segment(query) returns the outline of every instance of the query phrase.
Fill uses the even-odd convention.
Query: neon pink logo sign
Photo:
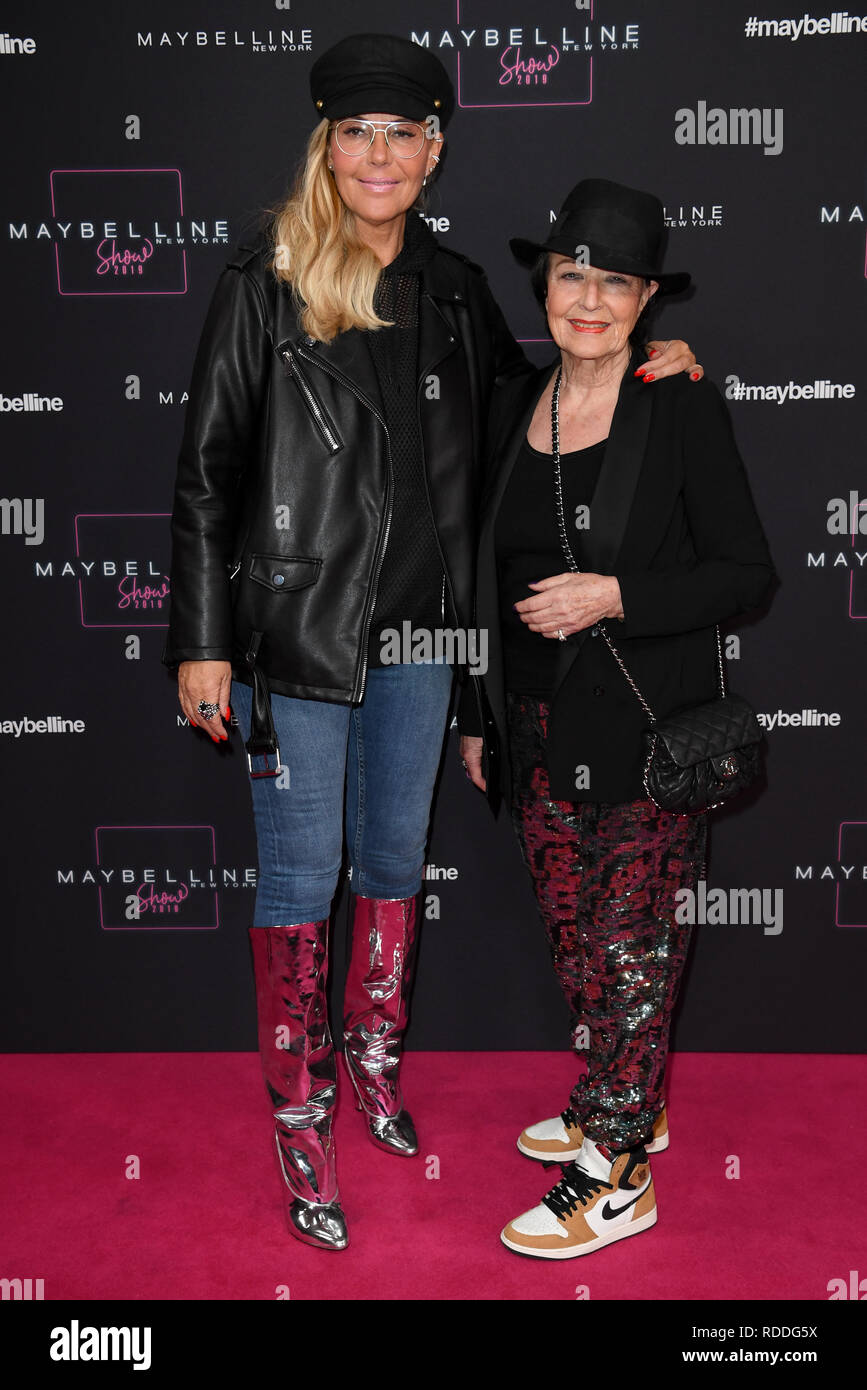
[[[219,901],[215,886],[216,844],[214,827],[200,826],[102,826],[95,828],[96,856],[100,925],[103,930],[143,930],[166,929],[211,930],[219,928]]]
[[[468,108],[555,106],[579,106],[591,103],[593,92],[593,56],[603,46],[599,28],[593,24],[594,0],[581,9],[564,5],[562,0],[522,0],[507,0],[456,0],[456,33],[452,36],[456,52],[458,106]],[[609,47],[618,29],[609,30]]]
[[[843,881],[838,881],[835,886],[835,922],[838,927],[852,927],[867,928],[867,881],[864,876],[867,871],[867,822],[850,822],[841,822],[838,828],[838,860],[841,866],[845,865]]]
[[[184,294],[187,289],[187,266],[185,245],[184,202],[181,173],[179,169],[78,169],[50,170],[51,210],[59,228],[55,244],[57,288],[60,295],[157,295]]]
[[[170,590],[169,565],[170,546],[169,514],[77,514],[74,519],[81,625],[90,628],[124,628],[167,627]]]

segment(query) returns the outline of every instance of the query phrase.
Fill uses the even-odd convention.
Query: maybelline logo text
[[[77,579],[98,576],[109,578],[120,577],[116,586],[116,606],[119,612],[162,609],[170,594],[170,578],[151,560],[140,562],[135,560],[117,561],[110,560],[88,561],[77,559],[59,564],[55,574],[54,561],[35,562],[35,573],[38,578],[68,577]]]
[[[664,206],[663,212],[665,222],[668,227],[718,227],[723,225],[723,204],[705,204],[693,205]]]
[[[867,17],[850,16],[844,11],[817,18],[806,13],[800,18],[770,19],[760,19],[754,16],[748,18],[744,24],[744,33],[747,38],[784,37],[795,43],[801,36],[820,36],[867,32]]]
[[[237,868],[208,865],[202,870],[191,868],[181,871],[169,869],[122,867],[110,868],[98,865],[91,869],[56,868],[56,876],[58,885],[90,885],[101,886],[116,884],[141,887],[150,892],[146,885],[160,884],[167,892],[175,894],[197,888],[213,889],[231,887],[251,888],[256,886],[257,870],[251,867]]]
[[[633,22],[623,25],[583,25],[574,29],[564,26],[544,34],[538,25],[528,29],[522,25],[493,28],[444,30],[431,42],[431,31],[411,32],[410,39],[423,47],[462,49],[481,48],[501,49],[500,62],[504,70],[501,82],[512,80],[507,75],[516,63],[529,62],[523,58],[523,49],[544,50],[544,57],[540,58],[538,53],[529,61],[537,65],[547,63],[552,55],[556,55],[555,64],[561,53],[638,49],[641,26]],[[528,64],[526,75],[531,71]]]
[[[794,876],[796,880],[846,882],[861,880],[867,883],[867,863],[846,865],[839,861],[833,864],[820,865],[795,865]]]
[[[811,383],[802,384],[791,381],[783,384],[757,385],[745,384],[737,375],[731,374],[725,378],[725,395],[727,399],[736,401],[753,400],[771,401],[781,405],[787,402],[820,400],[849,399],[854,397],[857,387],[852,383],[836,383],[829,380],[816,380]]]
[[[0,413],[28,413],[55,412],[62,411],[64,403],[62,398],[55,396],[49,397],[33,392],[28,392],[16,397],[8,397],[0,392]]]
[[[11,734],[17,739],[23,734],[50,734],[83,733],[86,729],[85,721],[78,719],[72,719],[57,715],[50,715],[36,720],[26,716],[21,719],[12,719],[0,720],[0,734]]]
[[[312,48],[312,29],[303,28],[297,31],[281,29],[275,36],[275,31],[244,31],[245,37],[236,30],[168,32],[138,31],[136,37],[137,48],[221,48],[234,49],[245,48],[254,53],[277,52],[310,52]]]
[[[34,225],[26,221],[8,223],[8,237],[15,241],[44,240],[61,243],[96,241],[97,274],[121,273],[123,266],[141,266],[153,256],[155,246],[225,244],[228,240],[228,223],[227,219],[200,220],[187,217],[142,223],[127,220],[121,227],[116,220],[68,222],[49,219]],[[127,247],[126,242],[138,242],[138,247]]]
[[[36,52],[36,40],[31,37],[14,37],[5,32],[0,35],[0,56],[30,56]]]
[[[836,712],[826,712],[813,709],[805,709],[795,712],[788,712],[780,710],[770,713],[757,713],[758,724],[770,731],[776,728],[793,727],[836,727],[840,725],[842,716]]]

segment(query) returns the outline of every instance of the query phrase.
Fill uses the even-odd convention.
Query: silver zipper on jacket
[[[356,679],[353,697],[360,702],[363,698],[367,674],[369,632],[383,559],[392,519],[393,485],[393,470],[388,430],[384,418],[369,399],[350,381],[321,359],[310,354],[306,354],[299,350],[299,355],[318,367],[352,392],[360,402],[368,408],[382,424],[386,440],[388,459],[388,476],[386,498],[386,522],[374,559],[374,570],[372,583],[369,589],[363,620],[362,659],[360,677]]]
[[[325,419],[323,410],[302,374],[295,368],[293,354],[289,348],[283,348],[281,355],[286,363],[290,374],[294,377],[304,400],[319,430],[332,453],[337,452],[341,446],[339,441]]]

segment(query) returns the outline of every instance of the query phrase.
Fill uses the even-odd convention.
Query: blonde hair
[[[313,338],[326,342],[350,328],[373,329],[389,326],[374,310],[374,295],[382,267],[377,255],[357,235],[354,216],[342,201],[327,167],[329,120],[323,119],[314,129],[308,141],[306,155],[287,198],[278,208],[265,210],[273,215],[268,231],[272,251],[267,264],[278,279],[290,286],[303,330]]]

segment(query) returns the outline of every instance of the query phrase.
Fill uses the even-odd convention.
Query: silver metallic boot
[[[328,961],[327,921],[281,926],[249,928],[257,995],[259,1047],[266,1089],[274,1112],[276,1152],[283,1180],[284,1211],[289,1232],[306,1243],[330,1250],[342,1250],[349,1244],[345,1217],[338,1200],[332,1123],[336,1100],[336,1060],[329,1028],[325,987]]]
[[[358,1109],[365,1113],[370,1137],[379,1148],[409,1157],[418,1153],[418,1142],[412,1120],[403,1106],[399,1075],[402,1044],[408,1017],[408,1001],[416,952],[417,930],[417,898],[388,900],[367,898],[351,894],[349,956],[344,1001],[345,1062],[356,1093]]]

